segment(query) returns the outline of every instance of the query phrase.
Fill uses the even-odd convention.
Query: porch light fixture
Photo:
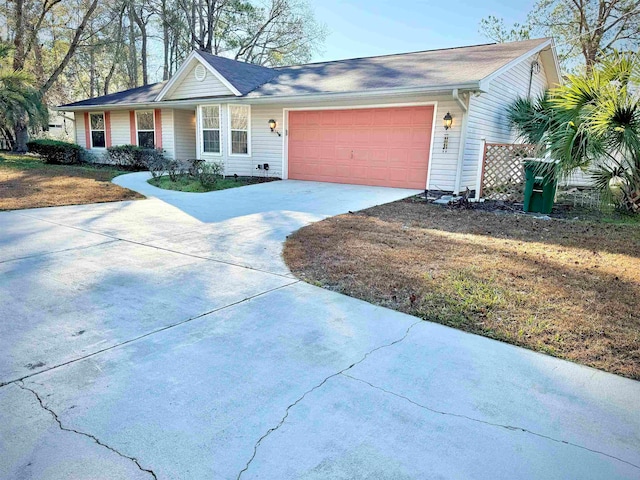
[[[450,113],[448,111],[445,116],[443,118],[443,122],[445,130],[447,130],[451,128],[453,119]]]
[[[276,120],[272,119],[271,118],[268,122],[271,132],[277,133],[278,136],[281,136],[280,132],[279,132],[275,129],[277,128],[277,124]]]

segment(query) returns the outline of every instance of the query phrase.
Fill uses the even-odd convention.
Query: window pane
[[[248,145],[247,141],[248,137],[246,131],[231,131],[232,149],[232,154],[248,154]]]
[[[104,130],[104,118],[103,114],[91,114],[90,116],[91,130]]]
[[[105,141],[105,135],[104,131],[93,131],[91,132],[92,140],[92,146],[95,148],[103,148],[106,146]]]
[[[231,122],[231,130],[248,130],[248,125],[249,107],[243,106],[230,106]]]
[[[143,112],[136,112],[137,118],[137,126],[138,130],[154,130],[154,111],[145,111]]]
[[[154,142],[154,133],[153,131],[145,132],[140,132],[139,130],[138,135],[138,144],[140,147],[149,148],[153,148],[155,147]]]
[[[220,129],[219,114],[219,107],[217,106],[202,107],[202,112],[203,128],[210,129]]]
[[[220,134],[219,130],[207,130],[203,132],[203,151],[209,153],[220,153]]]

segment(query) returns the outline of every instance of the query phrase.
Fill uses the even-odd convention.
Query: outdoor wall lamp
[[[453,119],[450,113],[448,111],[445,116],[443,118],[443,122],[445,130],[447,130],[451,128]]]
[[[281,133],[276,130],[277,126],[277,124],[276,120],[272,119],[271,118],[268,122],[271,132],[277,133],[278,136],[281,136]]]

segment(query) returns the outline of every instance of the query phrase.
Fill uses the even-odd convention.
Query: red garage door
[[[416,106],[341,110],[293,111],[289,112],[288,143],[288,177],[292,179],[407,188],[424,189],[426,184],[433,117],[433,106]]]

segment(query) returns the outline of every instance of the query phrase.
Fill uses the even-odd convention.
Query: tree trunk
[[[129,87],[133,88],[138,86],[138,66],[136,44],[136,39],[134,26],[135,22],[134,18],[133,7],[130,2],[128,7],[129,19],[129,69],[130,83]]]
[[[89,97],[93,99],[96,95],[96,76],[95,55],[94,48],[92,45],[90,48],[90,64],[89,68],[90,80],[90,88]]]
[[[132,13],[132,17],[139,29],[141,37],[141,53],[142,79],[143,85],[148,85],[148,72],[147,49],[148,37],[147,33],[146,22],[143,18],[144,12],[142,9],[139,15],[135,8],[132,1],[130,8],[130,12]]]
[[[13,44],[14,48],[13,69],[16,70],[23,69],[25,61],[24,40],[24,0],[15,0],[15,31]]]
[[[14,128],[15,134],[15,141],[13,151],[19,153],[23,153],[27,151],[28,133],[26,118],[26,113],[24,113],[22,118],[18,120]]]
[[[147,34],[146,27],[143,23],[140,28],[141,34],[141,55],[142,75],[142,79],[143,85],[148,85],[148,72],[147,49]]]
[[[14,47],[13,70],[21,70],[24,66],[25,61],[24,42],[24,0],[15,0],[15,34],[13,43]],[[21,153],[26,152],[27,148],[26,144],[28,140],[27,119],[26,111],[21,113],[14,127],[14,140],[13,151]]]
[[[167,9],[167,0],[162,0],[161,7],[162,22],[163,36],[163,80],[168,80],[169,78],[170,45],[170,38],[169,23],[167,17],[168,14]]]

